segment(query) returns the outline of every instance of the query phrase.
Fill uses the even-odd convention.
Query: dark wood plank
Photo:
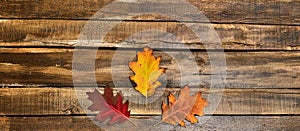
[[[224,1],[216,0],[186,0],[203,12],[211,22],[238,23],[270,24],[300,24],[300,2],[296,0],[267,0],[269,1],[259,0],[254,1],[250,0],[242,0],[238,1],[234,0],[222,0]],[[89,1],[83,0],[77,0],[75,3],[71,0],[66,0],[63,2],[59,2],[56,0],[41,0],[37,1],[31,0],[20,0],[16,1],[1,1],[0,6],[0,18],[30,18],[63,19],[88,19],[100,9],[115,0],[93,0]],[[156,4],[152,3],[148,4],[143,1],[122,1],[117,3],[117,7],[129,8],[138,12],[145,4],[148,6],[153,5],[153,9],[158,10],[165,10],[166,7],[173,7],[178,8],[178,2],[162,1]],[[129,12],[125,10],[121,10],[121,14],[125,16]],[[196,15],[187,11],[184,15]],[[108,15],[114,15],[114,12],[104,12]]]
[[[187,125],[187,128],[177,126],[173,127],[162,122],[159,126],[154,127],[150,125],[159,121],[160,117],[147,117],[146,120],[142,119],[132,118],[136,121],[139,126],[135,127],[127,123],[110,126],[110,128],[106,128],[102,127],[104,129],[117,130],[121,128],[124,130],[140,130],[144,129],[163,130],[178,130],[182,131],[199,130],[286,130],[295,131],[299,129],[300,125],[299,126],[300,116],[213,116],[205,123],[191,125]],[[95,124],[92,120],[85,116],[67,116],[63,117],[0,117],[0,127],[5,130],[67,130],[101,130],[101,128]],[[203,119],[208,117],[204,116]]]
[[[91,121],[88,117],[80,116],[74,116],[72,117],[1,117],[0,120],[0,128],[5,131],[8,130],[37,130],[35,131],[42,130],[97,130],[101,131],[100,130],[102,129]]]
[[[74,47],[74,46],[79,38],[80,33],[87,21],[75,20],[77,21],[69,20],[0,20],[0,46],[53,46]],[[170,45],[164,48],[182,48],[175,45],[183,44],[192,49],[215,49],[203,47],[204,39],[200,40],[194,34],[191,29],[181,23],[175,22],[126,22],[118,23],[106,36],[104,43],[98,44],[101,47],[126,47],[135,48],[138,46],[142,46],[155,43],[164,43]],[[229,24],[212,24],[219,36],[224,49],[245,50],[256,50],[260,49],[267,50],[299,50],[300,36],[299,34],[300,30],[300,26],[288,26],[266,25]],[[159,39],[153,32],[142,33],[144,34],[140,36],[139,32],[149,29],[172,33],[180,40],[175,40],[171,37],[166,37],[168,34],[162,34]],[[207,31],[208,24],[202,24],[203,32]]]
[[[74,50],[70,49],[24,48],[19,49],[9,48],[0,48],[0,83],[2,87],[9,86],[73,86],[72,71],[72,62]],[[300,82],[299,72],[300,60],[300,52],[226,52],[226,81],[224,81],[225,87],[226,88],[299,88]],[[128,67],[128,63],[132,60],[136,53],[136,50],[129,50],[117,51],[122,55],[114,57],[116,50],[98,50],[95,62],[95,74],[99,86],[102,86],[116,82],[125,87],[130,87],[132,83],[128,83],[129,74],[132,74]],[[167,68],[166,75],[166,80],[169,87],[180,87],[180,83],[182,80],[180,76],[180,70],[177,65],[180,60],[193,60],[192,56],[188,56],[187,52],[171,51],[163,53],[155,50],[154,56],[162,56],[163,60],[160,65]],[[201,80],[200,86],[210,87],[211,82],[210,79],[215,75],[212,71],[209,56],[204,52],[192,52],[199,67],[199,72],[192,71],[193,68],[183,69],[190,74],[190,75],[184,77],[191,79],[189,84],[193,84],[193,80]],[[73,65],[83,66],[85,68],[92,66],[94,63],[89,64],[85,62],[77,62]],[[111,67],[114,67],[118,73],[118,79],[114,80],[111,78],[117,78],[116,76],[112,77]],[[80,82],[80,86],[91,86],[92,82],[88,80]],[[94,72],[89,72],[81,77],[86,79],[89,74]],[[133,56],[128,58],[124,57],[125,56],[133,53]],[[190,66],[189,63],[179,63],[185,66]],[[171,56],[179,56],[176,61]],[[111,66],[112,60],[117,61]]]
[[[91,88],[15,88],[0,88],[0,103],[5,106],[0,106],[0,115],[8,116],[13,115],[60,115],[90,114],[94,114],[98,112],[92,112],[87,109],[92,103],[87,98],[86,92],[91,92],[95,90]],[[300,108],[299,104],[300,98],[300,91],[295,89],[224,89],[226,90],[203,88],[191,88],[193,94],[199,90],[203,92],[203,98],[209,98],[208,101],[213,105],[218,105],[215,111],[212,106],[205,109],[205,114],[226,115],[241,115],[245,114],[249,115],[276,114],[280,115],[285,114],[300,114]],[[171,92],[177,96],[179,92],[179,88],[158,88],[154,96],[150,97],[146,100],[146,98],[132,88],[115,88],[115,91],[121,91],[125,100],[129,100],[129,109],[131,110],[131,114],[140,115],[157,115],[161,114],[161,102],[166,100],[168,93]],[[220,103],[216,103],[211,100],[219,98],[221,97]],[[100,88],[101,93],[104,88]]]

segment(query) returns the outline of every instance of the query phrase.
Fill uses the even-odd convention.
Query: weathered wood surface
[[[90,114],[94,114],[97,112],[92,112],[87,109],[92,103],[88,98],[86,92],[91,92],[95,90],[91,88],[15,88],[0,88],[0,102],[2,106],[0,106],[0,115],[8,116],[13,115],[67,115]],[[192,92],[202,91],[204,99],[210,97],[208,100],[211,104],[218,104],[210,100],[222,97],[215,111],[212,106],[205,109],[205,114],[226,115],[241,115],[245,114],[250,115],[259,115],[266,114],[270,115],[291,114],[295,115],[300,114],[300,91],[296,89],[230,89],[220,90],[204,88],[191,88]],[[132,88],[115,88],[115,92],[121,90],[125,100],[129,100],[129,109],[131,110],[131,114],[140,115],[157,115],[161,114],[161,102],[166,100],[168,93],[171,92],[178,96],[179,88],[159,88],[154,96],[147,99]],[[100,88],[101,93],[104,88]]]
[[[49,46],[70,47],[74,47],[79,37],[80,32],[83,28],[87,21],[83,20],[4,20],[0,20],[0,46]],[[112,29],[105,37],[105,43],[98,44],[101,47],[127,47],[134,48],[139,47],[156,42],[169,44],[170,46],[164,48],[181,48],[170,43],[184,44],[191,49],[206,49],[203,45],[205,39],[199,40],[188,27],[181,23],[175,22],[136,22],[128,21],[119,24]],[[300,36],[299,34],[300,30],[300,26],[288,26],[266,25],[231,24],[212,24],[219,36],[224,49],[247,50],[256,50],[260,49],[271,50],[299,50]],[[142,31],[150,29],[155,30],[155,29],[171,33],[176,36],[179,40],[175,40],[171,37],[167,37],[167,34],[161,35],[159,39],[153,32],[147,33],[143,32],[143,35],[138,34]],[[207,29],[208,24],[202,24],[204,33]],[[133,39],[128,39],[131,35]]]
[[[72,69],[73,49],[57,49],[29,48],[25,49],[5,48],[0,48],[0,83],[2,87],[9,86],[73,86],[72,73]],[[226,70],[227,74],[224,83],[226,88],[299,88],[300,82],[299,72],[300,62],[300,52],[294,51],[296,52],[225,52],[227,68]],[[112,83],[111,60],[116,60],[117,61],[112,67],[115,67],[114,72],[118,72],[119,79],[113,81],[120,83],[125,87],[131,86],[132,85],[125,81],[128,80],[129,74],[132,74],[128,67],[128,63],[134,58],[126,59],[125,60],[121,54],[121,57],[114,57],[116,50],[98,50],[95,62],[95,74],[99,86]],[[169,87],[180,87],[180,71],[177,65],[180,60],[175,61],[170,55],[179,56],[183,57],[179,59],[192,60],[192,56],[187,56],[187,52],[170,51],[168,55],[158,51],[154,51],[155,56],[162,56],[162,61],[161,66],[168,68],[166,72],[166,79]],[[199,72],[192,72],[191,75],[185,76],[188,78],[197,80],[197,76],[201,81],[199,85],[209,87],[210,85],[210,79],[213,75],[211,68],[210,60],[205,52],[192,52],[199,67]],[[117,51],[126,55],[132,53],[135,55],[136,51],[134,50],[124,50],[122,51]],[[81,82],[80,86],[90,86],[91,81],[85,81]],[[78,63],[75,65],[81,65],[85,68],[88,68],[92,64],[82,63]],[[180,63],[184,65],[189,66],[189,63]],[[184,70],[187,71],[191,70],[191,67]],[[84,79],[88,74],[82,76]]]
[[[210,59],[204,51],[203,40],[199,40],[185,25],[167,17],[158,15],[140,15],[139,11],[151,9],[149,5],[154,5],[152,9],[160,11],[166,10],[166,7],[174,7],[182,9],[177,2],[165,0],[159,4],[145,3],[149,6],[142,6],[145,2],[132,0],[124,0],[117,2],[117,6],[130,8],[136,12],[130,13],[124,9],[120,14],[114,10],[105,12],[105,16],[128,15],[137,15],[117,25],[108,33],[100,47],[108,47],[108,51],[100,48],[96,56],[95,74],[98,85],[102,87],[107,84],[112,85],[111,62],[117,47],[125,48],[129,51],[135,52],[135,49],[153,43],[166,43],[170,49],[179,49],[183,47],[177,45],[185,44],[188,48],[193,49],[193,53],[200,70],[191,74],[191,84],[195,78],[202,80],[199,87],[191,90],[202,90],[205,98],[210,94],[213,98],[223,96],[215,112],[211,113],[208,107],[206,110],[207,114],[214,114],[208,122],[204,124],[190,125],[186,128],[173,127],[163,123],[152,129],[169,130],[298,130],[300,126],[300,86],[300,1],[296,0],[258,0],[254,1],[246,0],[200,0],[187,0],[205,14],[212,23],[222,42],[222,46],[226,51],[227,73],[224,91],[210,89],[210,78],[215,75],[210,68]],[[77,88],[77,95],[74,90],[72,76],[72,59],[75,45],[80,33],[87,22],[98,10],[115,0],[67,0],[63,1],[53,0],[31,0],[5,1],[1,0],[0,5],[0,86],[0,130],[101,130],[87,117],[82,115],[95,113],[86,112],[79,103],[84,103],[84,108],[92,103],[87,100],[86,90]],[[114,58],[118,61],[112,67],[116,67],[120,77],[115,82],[125,87],[117,88],[123,92],[125,99],[129,99],[134,121],[141,127],[146,127],[155,123],[160,120],[161,108],[161,102],[165,101],[168,91],[178,94],[180,85],[179,69],[174,59],[167,55],[156,51],[155,56],[163,55],[161,66],[168,68],[165,80],[168,84],[167,88],[159,88],[155,97],[149,98],[145,104],[145,99],[131,87],[131,83],[126,83],[127,75],[132,73],[127,67],[129,60],[122,60],[122,57]],[[154,29],[174,34],[180,40],[176,41],[171,37],[165,37],[158,39],[154,32],[150,33],[139,34],[142,30]],[[184,21],[191,24],[201,23],[205,32],[207,21],[186,10],[185,17],[193,16],[194,20]],[[192,56],[185,56],[186,51],[176,50],[168,53],[190,60]],[[108,19],[94,19],[93,22],[118,22],[119,16]],[[88,87],[92,83],[84,78],[92,73],[82,74],[82,81],[81,86]],[[133,130],[132,125],[127,123],[121,128]],[[90,64],[82,63],[74,63],[77,65],[89,68]],[[241,52],[229,52],[233,50],[238,50]],[[262,52],[257,50],[270,50]]]
[[[233,0],[222,0],[224,1],[216,0],[186,0],[203,12],[211,22],[230,23],[273,24],[279,24],[300,25],[300,2],[297,0],[267,0],[269,1],[261,0],[252,1],[250,0],[243,0],[239,1]],[[114,0],[93,0],[89,1],[83,0],[78,0],[75,2],[72,0],[65,0],[63,3],[56,0],[41,0],[37,1],[19,0],[17,1],[0,1],[0,18],[22,18],[29,19],[27,18],[62,19],[88,19],[100,9]],[[119,6],[127,9],[131,6],[133,6],[129,9],[138,11],[147,6],[140,6],[146,2],[142,1],[129,1],[122,0],[122,2],[118,2]],[[183,7],[178,6],[178,2],[170,1],[161,1],[157,4],[153,3],[146,3],[146,5],[154,5],[154,10],[165,10],[166,7],[170,7],[183,8]],[[126,10],[121,11],[121,15],[128,15]],[[189,12],[185,12],[185,16],[194,15]],[[114,15],[114,12],[105,12],[109,15]]]
[[[191,125],[187,125],[187,128],[177,126],[173,127],[162,122],[159,126],[154,127],[150,125],[156,123],[161,118],[157,117],[147,118],[147,124],[144,120],[140,120],[136,123],[140,125],[136,127],[131,125],[125,126],[121,126],[124,124],[120,124],[110,127],[110,130],[117,130],[121,128],[124,130],[141,130],[143,129],[168,130],[184,131],[199,130],[280,130],[297,131],[299,128],[300,116],[213,116],[205,123]],[[72,116],[54,117],[48,116],[50,117],[0,117],[0,128],[7,130],[101,130],[89,117],[83,116]],[[206,119],[206,116],[202,117]]]

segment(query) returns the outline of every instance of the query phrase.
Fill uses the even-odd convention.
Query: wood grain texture
[[[267,0],[269,1],[259,0],[254,1],[248,0],[243,0],[239,1],[233,0],[222,0],[224,1],[216,0],[186,0],[203,12],[209,20],[213,22],[234,23],[243,23],[266,24],[282,24],[299,25],[300,21],[300,2],[296,0]],[[37,1],[31,0],[19,0],[17,1],[1,1],[0,6],[0,18],[33,18],[56,19],[88,19],[100,9],[115,0],[93,0],[89,1],[83,0],[77,0],[75,3],[71,0],[66,0],[62,2],[55,0],[41,0]],[[171,7],[182,8],[184,7],[177,7],[178,3],[171,1],[161,1],[157,4],[153,3],[145,3],[145,1],[121,1],[123,2],[117,2],[118,7],[128,8],[139,11],[146,7],[141,4],[152,5],[155,10],[165,10],[166,7]],[[123,15],[127,15],[128,11],[122,9],[121,14]],[[104,13],[110,15],[114,15],[113,11]],[[185,15],[196,15],[189,12],[185,12]]]
[[[123,93],[126,100],[130,100],[129,107],[134,116],[130,119],[138,124],[138,128],[129,123],[120,124],[118,128],[113,126],[107,130],[137,130],[143,127],[150,127],[154,130],[298,130],[300,126],[300,51],[300,0],[292,0],[190,0],[186,0],[203,12],[212,24],[172,0],[165,0],[158,3],[148,3],[142,0],[122,0],[118,1],[112,0],[13,0],[1,0],[0,5],[0,87],[0,131],[5,130],[105,130],[105,126],[98,127],[91,119],[95,113],[84,109],[92,104],[87,98],[86,91],[94,91],[90,87],[94,85],[87,76],[94,75],[101,92],[106,84]],[[217,98],[222,97],[215,112],[211,106],[205,109],[206,115],[215,114],[205,123],[190,125],[186,128],[175,127],[162,123],[155,127],[150,126],[160,121],[161,107],[161,102],[166,101],[166,97],[169,92],[179,95],[181,81],[189,79],[188,84],[197,85],[190,88],[195,92],[201,90],[204,98],[208,98],[210,103]],[[160,87],[154,96],[146,99],[133,89],[128,77],[132,73],[128,67],[128,62],[136,59],[121,57],[130,54],[135,54],[139,48],[155,43],[162,43],[167,45],[162,48],[172,49],[166,54],[155,50],[154,56],[162,56],[163,60],[160,65],[167,68],[167,74],[159,80],[167,84],[166,88]],[[95,23],[106,22],[112,24],[120,20],[119,15],[131,15],[134,16],[116,25],[106,36],[95,57],[95,62],[77,61],[72,64],[75,46],[80,34],[91,17],[100,9],[111,3],[116,1],[114,9],[106,12],[100,12],[100,16],[111,16],[115,18],[96,18],[91,21]],[[222,46],[227,52],[225,53],[227,74],[224,80],[225,90],[213,89],[211,78],[217,76],[211,68],[212,61],[204,50],[213,48],[205,48],[204,44],[207,39],[200,39],[184,24],[201,24],[201,32],[207,32],[210,25],[215,29],[222,42]],[[140,12],[151,10],[174,12],[173,7],[178,10],[184,10],[184,18],[193,18],[182,23],[165,16],[154,14],[147,14],[141,15]],[[72,66],[79,71],[83,68],[86,72],[80,74],[81,79],[77,81],[72,78]],[[183,60],[195,60],[200,69],[193,72],[191,64],[183,62]],[[178,64],[182,64],[191,75],[184,75],[181,79]],[[190,56],[182,48],[182,44],[193,50]],[[141,32],[146,30],[157,30],[165,32],[159,35],[154,32]],[[81,88],[74,87],[73,80],[80,83]],[[116,56],[116,49],[126,49],[121,51],[120,56]],[[198,117],[202,121],[210,116]],[[93,48],[88,48],[85,52],[90,52]],[[196,84],[196,80],[201,80],[200,84]],[[131,12],[122,8],[130,8]],[[87,59],[90,55],[82,55]],[[179,40],[174,40],[172,34]],[[95,45],[89,45],[86,47],[95,47]],[[115,76],[111,72],[118,72]],[[209,44],[215,45],[215,41]]]
[[[134,48],[156,43],[163,43],[171,45],[164,48],[182,48],[176,45],[184,44],[191,49],[207,49],[203,45],[203,43],[207,44],[205,39],[199,39],[188,27],[181,23],[175,22],[134,22],[128,21],[117,24],[106,36],[104,40],[106,42],[96,45],[102,47],[127,47]],[[72,20],[0,20],[0,46],[51,46],[74,47],[78,39],[80,33],[87,21],[77,20],[76,21]],[[256,50],[261,49],[268,50],[299,50],[300,36],[299,34],[300,30],[300,26],[288,26],[266,25],[229,24],[212,24],[222,42],[223,49],[248,50]],[[157,33],[149,32],[145,33],[140,31],[151,30],[159,30],[166,33],[158,35],[157,37]],[[207,32],[209,24],[201,24],[202,32]],[[167,34],[166,32],[170,33],[176,36],[178,40],[175,40]],[[93,24],[97,24],[96,20]]]
[[[1,105],[6,105],[0,107],[0,115],[8,116],[13,115],[65,115],[94,114],[98,112],[92,112],[87,109],[92,103],[87,98],[86,92],[92,92],[94,88],[18,88],[0,88],[0,101]],[[208,100],[211,104],[218,104],[211,100],[221,97],[220,102],[215,110],[210,106],[205,109],[205,114],[226,115],[241,115],[245,114],[250,115],[260,115],[265,114],[270,115],[293,114],[295,115],[300,114],[300,108],[299,104],[300,98],[300,94],[299,90],[293,89],[229,89],[221,90],[205,88],[191,88],[193,94],[199,90],[203,92],[203,98],[209,98]],[[121,91],[125,100],[129,100],[129,109],[131,110],[131,114],[140,115],[157,115],[161,114],[161,102],[166,100],[168,93],[171,92],[177,96],[179,92],[179,88],[159,88],[154,96],[150,97],[146,100],[142,95],[134,90],[134,88],[115,88],[115,93]],[[103,87],[99,89],[103,94]]]
[[[158,117],[147,117],[146,119],[147,123],[143,122],[141,118],[138,123],[139,125],[138,127],[134,127],[131,125],[122,124],[110,126],[110,128],[105,129],[116,130],[122,128],[126,130],[140,130],[149,128],[159,130],[174,130],[179,131],[202,130],[283,130],[296,131],[300,126],[299,124],[300,118],[299,116],[212,116],[206,123],[191,125],[189,125],[185,128],[177,126],[173,127],[164,123],[162,123],[156,127],[150,126],[161,119]],[[50,117],[10,117],[6,118],[0,117],[0,127],[5,130],[67,130],[101,130],[101,128],[95,124],[92,120],[85,116],[72,116],[54,117],[48,116]],[[206,116],[202,117],[206,119]],[[8,124],[3,123],[7,122]]]
[[[3,87],[8,86],[73,86],[72,71],[72,62],[74,50],[72,49],[63,49],[59,50],[55,49],[39,48],[16,49],[12,48],[0,48],[0,82]],[[299,78],[300,52],[226,52],[226,82],[224,80],[225,88],[299,88],[300,76]],[[208,57],[207,53],[203,52],[192,52],[199,67],[199,72],[192,71],[193,68],[187,68],[191,65],[188,63],[180,63],[181,60],[193,60],[193,57],[188,55],[187,52],[168,51],[168,54],[156,51],[154,53],[155,56],[162,56],[162,61],[161,66],[168,68],[166,72],[166,79],[164,79],[170,87],[180,87],[180,83],[182,80],[179,72],[183,72],[178,68],[178,63],[184,66],[186,72],[190,71],[189,75],[183,75],[183,78],[187,78],[190,79],[190,85],[195,80],[201,79],[200,86],[210,87],[210,80],[214,74],[210,64],[213,60]],[[116,52],[115,50],[98,50],[95,61],[95,75],[99,86],[103,86],[107,84],[112,84],[113,80],[125,87],[130,87],[132,83],[128,83],[128,77],[133,72],[129,70],[128,65],[129,61],[132,61],[137,51],[133,50],[128,50],[118,51],[119,56],[114,56]],[[82,79],[86,78],[94,69],[90,68],[94,63],[79,62],[74,64],[77,68],[81,67],[86,70],[86,74],[82,74]],[[90,86],[92,82],[86,79],[80,83],[80,86]],[[112,75],[112,66],[114,70],[113,71],[118,73],[118,77]],[[128,58],[124,56],[131,54],[134,56]],[[116,61],[111,67],[112,59]],[[178,56],[176,59],[170,56]]]

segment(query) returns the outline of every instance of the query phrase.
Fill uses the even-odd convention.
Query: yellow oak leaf
[[[148,97],[154,94],[155,93],[155,89],[162,85],[162,83],[158,81],[159,77],[165,72],[166,68],[163,68],[159,67],[160,61],[161,61],[161,57],[154,57],[153,54],[153,50],[150,49],[146,47],[143,52],[138,52],[137,57],[137,62],[130,62],[129,65],[130,69],[136,74],[134,76],[130,76],[130,79],[135,82],[137,86],[134,88],[138,91],[143,95],[146,97]]]

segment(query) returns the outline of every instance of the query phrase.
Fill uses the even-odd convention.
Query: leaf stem
[[[138,125],[129,119],[128,120],[129,122],[135,126],[139,126]]]
[[[159,121],[159,122],[151,126],[155,126],[154,127],[160,124],[162,121]]]

